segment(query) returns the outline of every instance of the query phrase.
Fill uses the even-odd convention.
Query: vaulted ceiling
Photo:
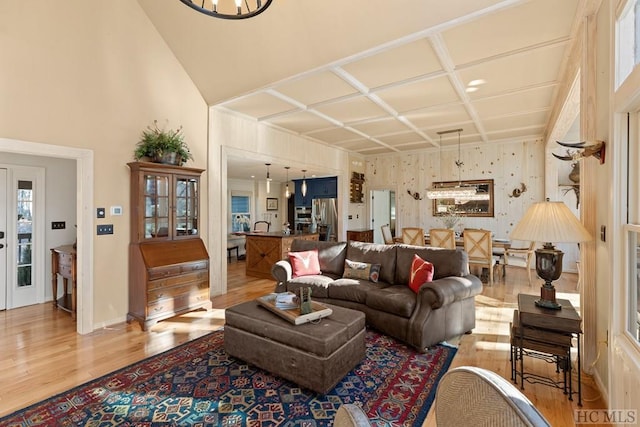
[[[558,101],[558,90],[583,8],[583,0],[393,0],[275,0],[268,10],[254,18],[238,21],[216,19],[196,12],[176,0],[138,0],[149,17],[201,92],[206,102],[305,137],[364,155],[411,151],[458,143],[457,134],[438,135],[440,131],[461,128],[461,144],[483,144],[544,138],[549,131],[551,112]]]

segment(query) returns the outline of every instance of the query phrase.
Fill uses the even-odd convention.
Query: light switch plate
[[[97,225],[97,235],[102,235],[113,234],[114,230],[113,228],[113,224],[104,224],[100,225]]]
[[[123,209],[122,211],[122,206],[111,206],[110,208],[110,212],[112,216],[118,216],[122,215]]]
[[[97,218],[105,218],[105,213],[106,215],[105,208],[97,208],[96,212]]]

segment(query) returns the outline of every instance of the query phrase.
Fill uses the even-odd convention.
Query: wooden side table
[[[351,230],[347,230],[346,234],[347,236],[347,240],[366,242],[373,243],[373,229],[353,229]]]
[[[543,384],[562,389],[568,396],[569,401],[573,399],[571,351],[573,337],[577,339],[577,355],[578,405],[582,407],[581,392],[581,364],[580,341],[582,332],[581,327],[581,318],[569,300],[561,299],[556,300],[563,308],[559,310],[542,308],[535,305],[536,295],[518,294],[518,309],[515,313],[511,330],[511,342],[512,380],[517,383],[517,376],[521,378],[521,389],[524,389],[524,382]],[[551,378],[524,371],[524,355],[535,357],[556,364],[556,372],[563,371],[563,381],[555,381]],[[516,360],[520,361],[518,373]]]
[[[72,318],[76,320],[77,296],[76,259],[77,261],[76,250],[72,245],[64,245],[51,249],[52,261],[52,279],[53,301],[54,306],[70,313]],[[58,273],[63,279],[64,294],[58,298]],[[68,289],[69,281],[71,282],[71,290]]]

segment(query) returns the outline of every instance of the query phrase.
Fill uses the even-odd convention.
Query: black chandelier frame
[[[237,14],[230,14],[217,12],[216,10],[211,10],[204,7],[205,3],[205,0],[195,0],[202,5],[194,4],[194,0],[180,0],[182,3],[199,12],[217,18],[235,20],[251,18],[258,15],[266,10],[271,4],[273,0],[264,0],[266,1],[257,0],[258,7],[254,11],[249,10],[249,6],[247,0],[242,0],[245,6],[247,11],[243,13],[240,7]]]

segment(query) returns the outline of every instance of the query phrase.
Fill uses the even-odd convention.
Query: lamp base
[[[561,305],[554,301],[545,300],[541,299],[537,299],[539,300],[535,300],[535,305],[542,308],[552,309],[557,310],[562,309]]]
[[[541,286],[540,290],[540,294],[541,298],[535,301],[535,305],[542,308],[554,309],[557,310],[562,308],[562,306],[556,302],[556,298],[555,296],[556,292],[554,286]]]

